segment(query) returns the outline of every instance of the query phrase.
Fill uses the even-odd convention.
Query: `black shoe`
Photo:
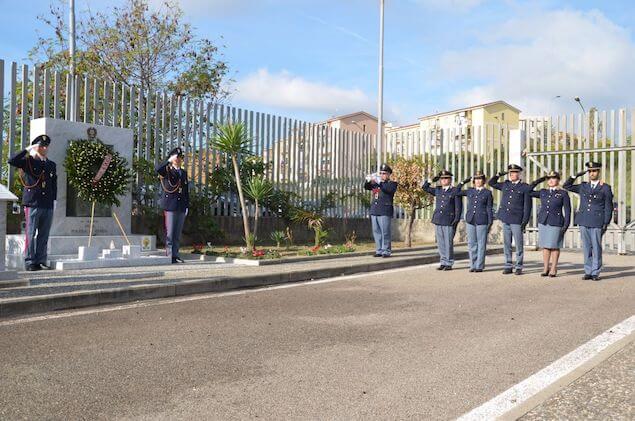
[[[585,274],[582,279],[585,280],[590,280],[594,277],[591,276],[593,275]]]
[[[475,269],[474,272],[480,273],[484,271],[483,269]]]
[[[441,265],[436,269],[439,270],[445,270],[446,266],[445,265]]]
[[[510,268],[505,268],[507,269],[504,269],[502,273],[506,275],[507,274],[512,274],[513,272],[514,271]]]
[[[375,257],[383,257],[383,255],[379,253],[375,253],[374,256]]]
[[[37,271],[41,270],[40,266],[35,264],[32,264],[25,267],[26,271]]]
[[[452,266],[445,266],[443,270],[445,271],[449,271],[453,269]]]
[[[522,275],[522,269],[516,269],[515,274],[516,275]]]
[[[175,257],[176,263],[185,263],[184,260],[179,257],[177,257],[176,259]]]
[[[557,274],[553,273],[550,273],[548,276],[552,278],[558,277],[557,276]]]
[[[476,270],[472,268],[471,269],[470,267],[469,272],[475,272]]]
[[[40,263],[39,266],[41,270],[52,270],[53,268],[45,264]]]
[[[546,277],[549,276],[549,273],[547,272],[543,272],[539,275],[542,277]]]
[[[172,261],[172,265],[173,264],[179,263],[178,262],[177,258],[172,258],[171,263]]]
[[[595,275],[594,277],[593,275],[591,279],[594,281],[600,281],[600,279],[601,279],[599,275]]]

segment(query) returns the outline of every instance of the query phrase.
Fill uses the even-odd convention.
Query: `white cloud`
[[[272,73],[263,68],[236,82],[236,91],[235,98],[252,104],[268,106],[287,110],[319,112],[331,114],[372,109],[372,102],[362,90],[357,88],[343,88],[334,86],[321,82],[310,81],[284,70],[277,73]]]
[[[452,81],[466,79],[481,80],[475,86],[456,93],[451,100],[453,105],[461,106],[501,99],[508,101],[528,114],[544,114],[569,110],[577,106],[571,99],[580,95],[587,109],[592,106],[603,108],[617,108],[627,105],[631,99],[631,88],[635,82],[635,46],[628,31],[612,22],[599,11],[586,12],[567,10],[560,10],[533,14],[510,20],[497,27],[484,29],[485,36],[478,47],[446,53],[442,59],[441,72]],[[562,97],[557,100],[552,99],[558,95]]]
[[[450,11],[466,12],[470,10],[484,2],[484,0],[413,0],[417,3],[422,5],[427,8]]]

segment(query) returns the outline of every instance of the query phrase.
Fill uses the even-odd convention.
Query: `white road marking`
[[[13,319],[4,321],[0,321],[0,327],[40,321],[72,317],[131,309],[202,300],[222,297],[255,293],[273,290],[321,284],[335,282],[385,274],[394,273],[405,271],[430,268],[438,264],[426,264],[424,265],[413,266],[349,275],[315,280],[296,282],[278,285],[274,285],[257,288],[223,292],[210,293],[171,298],[163,298],[151,301],[143,301],[115,306],[101,307],[82,310],[72,310],[36,316]]]
[[[635,331],[635,315],[625,320],[584,344],[523,381],[517,384],[480,406],[456,419],[460,421],[477,420],[489,420],[497,418],[517,407],[538,393],[587,362],[599,353],[614,343],[626,337]]]

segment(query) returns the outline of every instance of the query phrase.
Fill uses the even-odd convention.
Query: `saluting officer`
[[[611,187],[600,179],[601,164],[597,162],[586,162],[587,170],[582,171],[571,177],[564,183],[563,187],[571,192],[578,193],[580,197],[580,205],[574,219],[575,223],[579,225],[583,249],[585,274],[583,279],[596,281],[600,280],[600,274],[602,267],[602,237],[610,224],[613,212],[613,195]],[[589,175],[589,182],[583,182],[579,184],[573,184],[576,178],[583,176],[587,171]]]
[[[461,198],[458,194],[459,190],[451,185],[453,174],[447,170],[442,170],[439,174],[432,179],[432,183],[440,180],[440,186],[432,187],[430,181],[426,180],[422,186],[424,190],[435,197],[436,205],[433,215],[432,222],[435,226],[436,237],[440,259],[440,265],[437,270],[451,270],[454,263],[454,257],[453,240],[457,225],[460,220],[462,209],[462,202]]]
[[[520,176],[521,171],[523,170],[521,166],[514,164],[509,164],[507,172],[503,171],[499,172],[489,180],[488,184],[493,188],[501,191],[502,195],[497,214],[497,218],[502,222],[503,228],[503,236],[505,263],[503,274],[509,274],[514,273],[514,265],[512,261],[512,236],[516,247],[515,275],[522,275],[524,255],[524,242],[523,235],[531,213],[531,199],[528,194],[530,189],[528,184],[521,181]],[[508,179],[503,182],[497,180],[508,173]]]
[[[493,197],[491,191],[484,187],[486,177],[481,171],[477,171],[474,175],[463,180],[457,187],[459,196],[467,196],[467,203],[465,217],[468,245],[468,249],[470,260],[470,272],[483,272],[485,263],[487,237],[493,222]],[[472,181],[473,187],[461,191],[462,186]]]
[[[560,253],[564,240],[564,236],[570,224],[571,208],[571,204],[568,192],[560,187],[560,174],[556,171],[550,171],[547,176],[543,176],[530,184],[530,196],[534,198],[539,198],[541,202],[541,206],[537,215],[539,231],[539,245],[543,250],[543,271],[540,276],[557,277],[557,267]],[[538,191],[534,190],[536,186],[545,181],[546,179],[548,183],[548,188],[543,188]]]
[[[384,163],[380,167],[379,177],[377,174],[368,175],[365,180],[364,189],[372,191],[372,195],[370,211],[373,235],[375,240],[376,250],[375,257],[390,257],[391,253],[391,222],[393,215],[393,201],[398,185],[395,181],[389,180],[392,173],[391,167]]]
[[[159,175],[162,191],[161,198],[159,203],[164,211],[164,219],[166,235],[166,254],[172,258],[172,263],[184,263],[179,254],[180,238],[184,223],[185,218],[188,212],[189,202],[189,197],[188,178],[186,170],[182,168],[183,158],[183,152],[181,148],[177,147],[170,152],[168,159],[156,167],[156,171]]]
[[[46,264],[47,256],[47,245],[53,218],[54,207],[57,199],[57,183],[56,164],[47,158],[48,149],[51,139],[46,135],[40,135],[33,140],[30,146],[15,155],[8,160],[9,164],[20,169],[19,178],[23,188],[22,202],[24,207],[26,226],[25,253],[25,269],[29,271],[35,271],[43,269],[52,269]]]

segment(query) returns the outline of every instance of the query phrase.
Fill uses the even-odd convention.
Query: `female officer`
[[[484,268],[486,251],[487,237],[493,221],[493,197],[491,191],[484,188],[486,177],[482,172],[478,171],[472,177],[466,178],[457,187],[459,196],[467,196],[467,203],[465,217],[466,227],[468,242],[468,249],[470,260],[470,272],[483,272]],[[461,190],[462,186],[470,181],[473,181],[473,187],[466,190]]]
[[[560,250],[562,248],[564,236],[569,226],[571,211],[571,204],[568,192],[560,187],[560,174],[555,171],[550,171],[548,175],[540,178],[530,184],[530,196],[536,198],[540,198],[541,204],[537,217],[539,225],[539,247],[543,248],[543,269],[542,276],[556,277]],[[547,180],[548,188],[544,188],[538,191],[534,190],[537,185],[545,181]]]
[[[184,263],[179,254],[180,238],[189,205],[189,198],[188,179],[186,170],[182,168],[182,164],[184,155],[182,149],[178,147],[170,151],[168,159],[156,167],[156,171],[159,175],[161,183],[162,191],[161,197],[159,203],[164,211],[164,218],[166,234],[166,254],[172,258],[172,263]]]

